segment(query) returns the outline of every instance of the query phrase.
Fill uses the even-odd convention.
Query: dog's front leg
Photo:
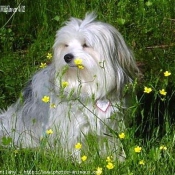
[[[89,130],[89,126],[85,123],[80,120],[79,122],[75,124],[71,131],[70,136],[67,142],[68,142],[68,148],[70,152],[71,150],[71,154],[73,159],[74,160],[79,163],[81,163],[81,158],[82,154],[81,156],[82,149],[84,150],[86,146],[86,138],[85,138],[88,134]]]

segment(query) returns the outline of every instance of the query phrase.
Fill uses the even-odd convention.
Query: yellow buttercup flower
[[[165,96],[167,93],[164,89],[160,90],[159,91],[160,94]]]
[[[48,66],[47,65],[46,63],[41,63],[40,66],[40,68],[44,68]]]
[[[120,133],[119,136],[120,139],[124,139],[125,138],[125,134],[124,133]]]
[[[17,154],[19,153],[19,150],[14,150],[14,153]]]
[[[140,160],[139,163],[141,165],[145,165],[145,161],[144,160]]]
[[[111,162],[111,158],[108,156],[106,160],[107,162]]]
[[[76,64],[79,69],[84,69],[84,67],[82,63],[82,59],[78,58],[77,58],[74,60],[75,66]]]
[[[78,65],[82,65],[82,59],[76,58],[74,61],[75,64]]]
[[[46,133],[49,135],[53,134],[53,130],[52,129],[48,129],[47,131],[46,129]]]
[[[82,162],[83,161],[86,161],[87,159],[87,155],[86,157],[85,155],[81,157]]]
[[[84,66],[82,65],[78,65],[79,70],[80,69],[84,69]]]
[[[171,75],[171,72],[165,71],[164,73],[164,77],[165,75],[166,77]]]
[[[50,97],[48,96],[44,96],[42,99],[43,102],[48,103],[50,101]]]
[[[48,59],[51,59],[52,58],[52,54],[50,53],[48,53],[47,56]]]
[[[113,169],[114,168],[114,164],[112,162],[108,162],[107,166],[106,164],[107,169]]]
[[[79,149],[78,150],[82,148],[82,144],[80,143],[78,143],[75,145],[75,149]]]
[[[62,83],[62,88],[64,88],[68,86],[69,84],[69,83],[65,81],[63,82]]]
[[[152,88],[144,87],[144,93],[150,93],[152,90]]]
[[[50,108],[56,108],[56,106],[53,102],[50,106]]]
[[[136,153],[140,153],[142,149],[142,148],[138,146],[134,148],[134,150]]]
[[[108,156],[106,159],[106,162],[112,162],[113,160],[112,161],[112,156]]]
[[[102,173],[102,168],[100,167],[98,167],[96,171],[95,170],[96,175],[101,175]]]
[[[163,145],[162,146],[161,145],[159,149],[162,150],[167,150],[167,147]]]

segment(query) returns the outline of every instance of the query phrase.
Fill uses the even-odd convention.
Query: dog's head
[[[138,70],[131,52],[128,48],[123,38],[119,32],[115,28],[110,25],[106,23],[95,21],[96,16],[92,13],[87,15],[84,20],[77,19],[75,18],[71,18],[70,21],[66,22],[66,25],[59,30],[57,32],[55,43],[53,47],[54,51],[54,63],[56,72],[55,74],[56,82],[59,87],[62,80],[68,82],[67,90],[74,89],[75,91],[79,90],[82,95],[95,95],[95,99],[101,98],[105,96],[111,92],[116,92],[116,95],[119,97],[122,90],[125,84],[132,82],[132,79],[135,77]],[[65,67],[68,67],[64,73],[60,73]]]

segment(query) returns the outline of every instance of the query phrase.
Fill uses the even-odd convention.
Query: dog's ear
[[[139,74],[139,70],[136,64],[136,62],[134,56],[132,52],[126,44],[122,35],[115,29],[115,33],[112,34],[114,34],[115,50],[116,53],[115,54],[117,58],[115,58],[118,63],[120,66],[122,70],[125,75],[125,77],[127,77],[132,80],[136,78]]]
[[[138,76],[139,72],[139,70],[134,59],[134,56],[132,52],[125,44],[123,45],[123,43],[121,43],[122,45],[121,45],[119,49],[118,47],[118,52],[117,54],[119,63],[123,70],[126,75],[130,77],[128,78],[134,79]]]

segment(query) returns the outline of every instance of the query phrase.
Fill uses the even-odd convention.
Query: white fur
[[[53,146],[56,140],[62,146],[64,154],[67,155],[75,152],[74,145],[78,142],[85,144],[85,139],[86,135],[91,134],[96,135],[99,140],[100,147],[102,154],[107,154],[109,148],[120,159],[125,154],[120,149],[121,145],[116,134],[124,130],[123,113],[123,109],[127,107],[125,103],[126,99],[122,97],[122,92],[125,85],[132,82],[135,77],[138,70],[131,52],[126,45],[122,36],[115,28],[108,24],[101,22],[95,21],[96,16],[92,13],[87,15],[84,20],[72,18],[61,29],[57,31],[56,38],[53,48],[54,54],[54,58],[52,64],[36,73],[23,91],[23,97],[21,98],[5,112],[0,115],[1,126],[0,129],[0,137],[9,136],[13,138],[13,143],[25,147],[31,147],[40,146],[42,137],[45,137],[46,129],[52,129],[53,133],[49,141]],[[84,69],[79,69],[73,61],[77,58],[82,59]],[[71,54],[75,57],[67,64],[64,58],[66,54]],[[50,102],[46,103],[42,102],[43,96],[50,96]],[[105,144],[100,142],[100,138],[107,138],[108,142],[108,148]],[[63,88],[61,83],[65,81],[69,83],[68,87]],[[51,104],[55,104],[55,108],[50,107]],[[80,156],[79,152],[76,156]]]

